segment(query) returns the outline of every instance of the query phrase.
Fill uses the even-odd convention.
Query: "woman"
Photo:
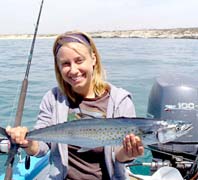
[[[53,52],[54,56],[55,70],[58,86],[47,92],[42,101],[40,107],[40,111],[35,128],[40,128],[76,119],[99,117],[107,118],[118,117],[135,117],[135,110],[129,93],[124,90],[104,81],[104,75],[99,54],[92,38],[85,33],[79,32],[68,32],[57,37],[54,44]],[[20,144],[25,150],[27,154],[39,157],[45,155],[50,148],[50,162],[51,166],[47,179],[74,179],[78,180],[85,179],[89,180],[100,179],[127,179],[127,173],[123,162],[129,161],[138,156],[143,154],[144,150],[141,140],[136,136],[132,134],[126,136],[123,140],[123,145],[119,147],[101,147],[90,150],[86,152],[78,152],[79,147],[64,144],[48,143],[33,141],[29,141],[25,139],[25,135],[29,130],[25,127],[18,127],[14,128],[7,128],[7,132],[15,142]]]

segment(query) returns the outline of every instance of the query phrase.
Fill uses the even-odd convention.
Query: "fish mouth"
[[[186,128],[184,129],[188,131],[192,129],[193,129],[193,128],[192,124],[188,124]]]
[[[192,123],[188,124],[185,124],[182,128],[180,134],[178,134],[178,137],[182,135],[184,135],[188,133],[189,131],[193,129],[193,127]]]

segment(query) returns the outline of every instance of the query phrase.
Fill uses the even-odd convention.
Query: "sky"
[[[41,34],[53,34],[62,33],[66,31],[73,30],[87,31],[88,32],[110,30],[122,30],[145,29],[181,28],[192,27],[198,27],[198,0],[69,0],[44,0],[44,4],[41,17],[38,33]],[[40,6],[41,0],[0,0],[1,5],[0,8],[0,34],[33,34]]]

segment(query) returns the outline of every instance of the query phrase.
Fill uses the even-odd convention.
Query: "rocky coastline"
[[[96,32],[92,34],[93,37],[102,38],[161,38],[180,39],[198,39],[198,28],[177,28],[175,29],[151,29],[135,30],[117,31],[110,31]]]
[[[179,39],[198,39],[198,28],[175,28],[173,29],[150,29],[130,30],[123,30],[109,31],[105,31],[89,32],[89,35],[90,33],[92,37],[97,38],[160,38]],[[0,34],[0,39],[32,39],[33,35],[31,34],[11,34],[13,35],[8,34],[4,35]],[[58,35],[56,34],[38,34],[37,38],[54,38]]]

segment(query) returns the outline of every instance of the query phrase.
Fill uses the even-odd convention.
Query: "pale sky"
[[[60,33],[70,30],[78,30],[90,32],[90,31],[113,30],[130,30],[135,29],[168,28],[198,27],[198,0],[45,0],[38,32],[39,34]],[[41,0],[0,0],[1,5],[0,8],[0,34],[23,34],[27,33],[29,34],[33,33],[40,6]]]

